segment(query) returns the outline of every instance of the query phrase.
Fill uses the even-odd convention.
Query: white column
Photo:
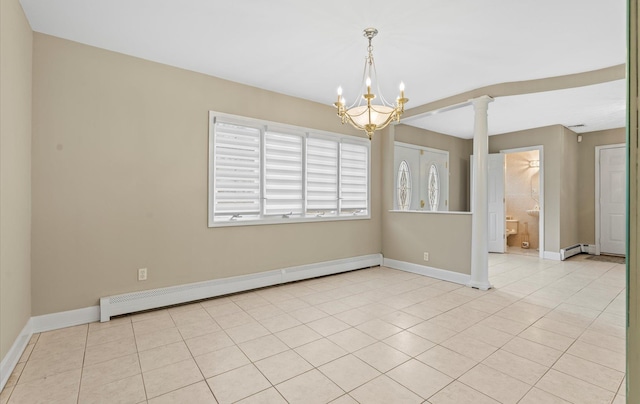
[[[488,104],[494,100],[490,97],[485,95],[471,100],[474,107],[475,116],[474,121],[473,155],[473,168],[474,178],[472,179],[474,192],[471,196],[473,201],[472,226],[471,271],[471,279],[469,286],[483,290],[491,288],[488,277],[488,190]]]

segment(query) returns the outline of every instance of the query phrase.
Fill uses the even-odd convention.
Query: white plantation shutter
[[[341,143],[340,166],[341,213],[342,214],[364,214],[368,213],[368,169],[369,149],[365,145],[346,143]]]
[[[303,136],[267,131],[265,135],[265,159],[264,192],[265,201],[264,210],[264,215],[299,215],[303,213],[304,206],[303,193]]]
[[[260,157],[260,129],[220,122],[216,122],[214,129],[214,148],[213,152],[214,170],[214,220],[228,220],[232,215],[237,215],[241,218],[247,216],[256,216],[260,214],[260,180],[261,176]]]
[[[370,143],[362,139],[248,118],[218,113],[210,112],[209,161],[209,227],[332,220],[366,219],[370,217],[369,198]]]
[[[336,215],[338,207],[338,151],[339,145],[338,141],[311,137],[307,139],[307,154],[306,158],[307,174],[307,215],[314,215],[321,214],[330,215]]]

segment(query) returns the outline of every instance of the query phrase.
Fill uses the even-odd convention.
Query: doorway
[[[505,155],[505,224],[506,228],[505,249],[507,253],[543,257],[544,248],[541,239],[542,233],[540,224],[541,208],[541,165],[540,150],[536,149],[525,150],[521,149],[503,151]]]
[[[534,256],[544,258],[544,170],[543,145],[503,150],[499,153],[488,154],[488,251],[495,253],[511,253]],[[473,156],[471,156],[471,178],[473,178]],[[473,180],[472,179],[471,190],[473,194]]]
[[[508,253],[534,256],[544,258],[544,169],[543,146],[533,146],[514,149],[503,150],[499,153],[490,156],[490,162],[494,160],[493,169],[489,168],[489,252]]]

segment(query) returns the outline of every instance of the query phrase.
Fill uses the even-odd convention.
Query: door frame
[[[488,203],[488,223],[487,242],[489,252],[498,253],[507,253],[506,224],[506,201],[505,197],[506,179],[506,154],[502,153],[489,153],[488,156],[487,163],[489,174],[487,183],[488,187],[488,196],[490,196],[491,188],[489,185],[495,180],[493,173],[498,171],[497,167],[492,169],[494,162],[494,156],[499,156],[501,165],[501,180],[502,188],[501,192],[502,196],[502,202],[499,210],[501,213],[501,217],[498,217],[497,222],[498,221],[497,225],[500,226],[501,230],[496,229],[496,232],[500,231],[501,239],[501,245],[497,250],[491,247],[496,245],[491,240],[491,221],[492,205],[490,201]],[[500,205],[499,199],[497,203],[497,205]]]
[[[600,221],[601,217],[600,206],[600,151],[604,149],[626,148],[626,143],[619,143],[613,144],[595,146],[595,193],[594,197],[595,211],[595,255],[601,255],[601,250],[600,237],[601,236]]]
[[[545,258],[545,246],[544,242],[545,226],[545,222],[544,218],[545,214],[544,181],[544,155],[543,151],[544,149],[543,145],[535,145],[537,146],[532,146],[500,150],[500,153],[504,153],[506,154],[537,150],[539,153],[539,203],[540,210],[539,215],[539,258]]]

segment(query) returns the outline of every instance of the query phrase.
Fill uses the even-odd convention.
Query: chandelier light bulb
[[[337,90],[337,92],[338,96],[342,96],[343,92],[343,90],[341,86],[339,86]]]
[[[366,86],[369,87],[371,86],[371,81],[370,77],[367,77],[366,82]]]
[[[402,93],[405,89],[405,85],[404,82],[401,81],[400,86],[399,84],[399,89]]]

